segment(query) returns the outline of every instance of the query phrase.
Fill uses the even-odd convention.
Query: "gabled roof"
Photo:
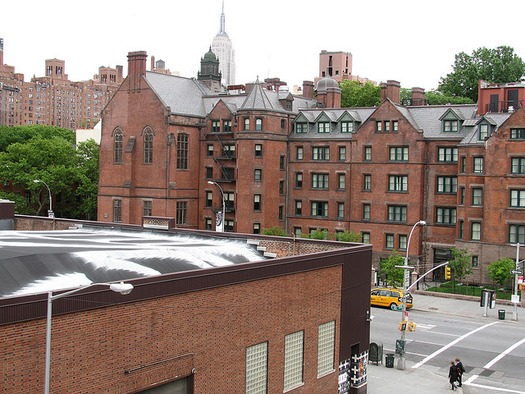
[[[255,83],[253,88],[241,106],[241,109],[251,109],[274,110],[277,108],[271,101],[267,94],[267,92],[260,83]]]

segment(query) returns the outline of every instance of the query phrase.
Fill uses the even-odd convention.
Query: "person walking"
[[[457,370],[457,377],[458,387],[461,387],[462,385],[462,376],[465,371],[465,369],[462,363],[459,358],[457,358],[455,359],[455,363]]]
[[[458,377],[457,368],[454,361],[451,361],[450,363],[449,374],[448,374],[450,385],[451,383],[451,390],[455,390],[456,388],[456,382]]]

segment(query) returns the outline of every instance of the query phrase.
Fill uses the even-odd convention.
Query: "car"
[[[403,298],[403,290],[396,288],[389,288],[386,287],[382,288],[373,288],[371,291],[371,306],[387,307],[393,310],[398,310],[402,308]],[[406,308],[409,309],[413,307],[413,298],[411,293],[407,292],[406,299]]]

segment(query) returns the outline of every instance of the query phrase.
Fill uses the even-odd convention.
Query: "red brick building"
[[[424,219],[428,225],[414,232],[409,255],[420,274],[449,259],[453,246],[471,250],[473,272],[467,280],[484,284],[489,281],[486,266],[497,258],[515,256],[512,244],[525,242],[524,193],[520,187],[525,175],[523,166],[525,143],[522,123],[525,85],[519,83],[503,85],[480,84],[479,105],[424,105],[424,90],[414,87],[410,106],[400,105],[400,84],[396,80],[382,84],[383,101],[378,107],[342,109],[339,85],[331,78],[323,78],[316,84],[315,100],[311,82],[304,81],[304,96],[300,97],[279,90],[275,80],[248,84],[240,95],[224,91],[218,84],[218,68],[213,53],[203,56],[198,80],[146,72],[146,52],[129,53],[129,75],[104,111],[100,161],[99,221],[141,224],[143,216],[174,217],[178,227],[211,229],[224,200],[226,231],[254,233],[276,226],[296,235],[324,228],[330,233],[349,231],[361,233],[364,242],[373,244],[375,264],[394,250],[405,253],[412,224]],[[494,214],[492,201],[498,201],[502,208],[499,216]],[[434,280],[443,280],[443,271],[436,270]],[[488,102],[498,111],[486,113]]]
[[[93,273],[85,263],[83,273],[96,283],[124,280],[135,288],[126,296],[108,291],[107,286],[96,285],[53,301],[50,374],[50,393],[147,393],[151,392],[204,393],[246,393],[255,392],[332,393],[339,392],[366,393],[369,334],[371,246],[291,238],[236,235],[232,240],[229,233],[177,231],[143,233],[138,228],[110,233],[94,222],[98,229],[94,234],[82,229],[39,233],[36,241],[31,235],[35,232],[3,232],[4,252],[0,261],[0,271],[4,272],[0,302],[0,352],[1,356],[0,393],[10,394],[43,392],[44,383],[47,292],[8,296],[3,291],[34,283],[44,283],[52,277],[80,269],[78,252],[89,252],[95,243],[112,244],[106,248],[94,247],[108,254],[106,260],[112,260],[116,250],[122,262],[130,244],[135,253],[124,270],[109,264]],[[186,261],[168,258],[165,247],[156,248],[159,236],[161,244],[177,245],[177,237],[189,237],[181,248],[187,250],[191,244],[209,251],[210,243],[225,242],[232,250],[240,243],[274,254],[276,258],[258,260],[213,267],[190,268],[192,259]],[[178,272],[159,275],[137,275],[130,267],[133,263],[155,269],[179,266]],[[33,255],[37,241],[38,256]],[[146,245],[142,254],[140,244]],[[56,247],[62,245],[58,254]]]

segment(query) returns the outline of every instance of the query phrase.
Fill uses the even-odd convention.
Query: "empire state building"
[[[211,45],[212,52],[216,55],[219,61],[219,69],[222,75],[222,84],[226,86],[235,84],[235,53],[233,49],[231,40],[225,30],[224,0],[222,3],[222,11],[220,21],[220,31],[214,38]]]

